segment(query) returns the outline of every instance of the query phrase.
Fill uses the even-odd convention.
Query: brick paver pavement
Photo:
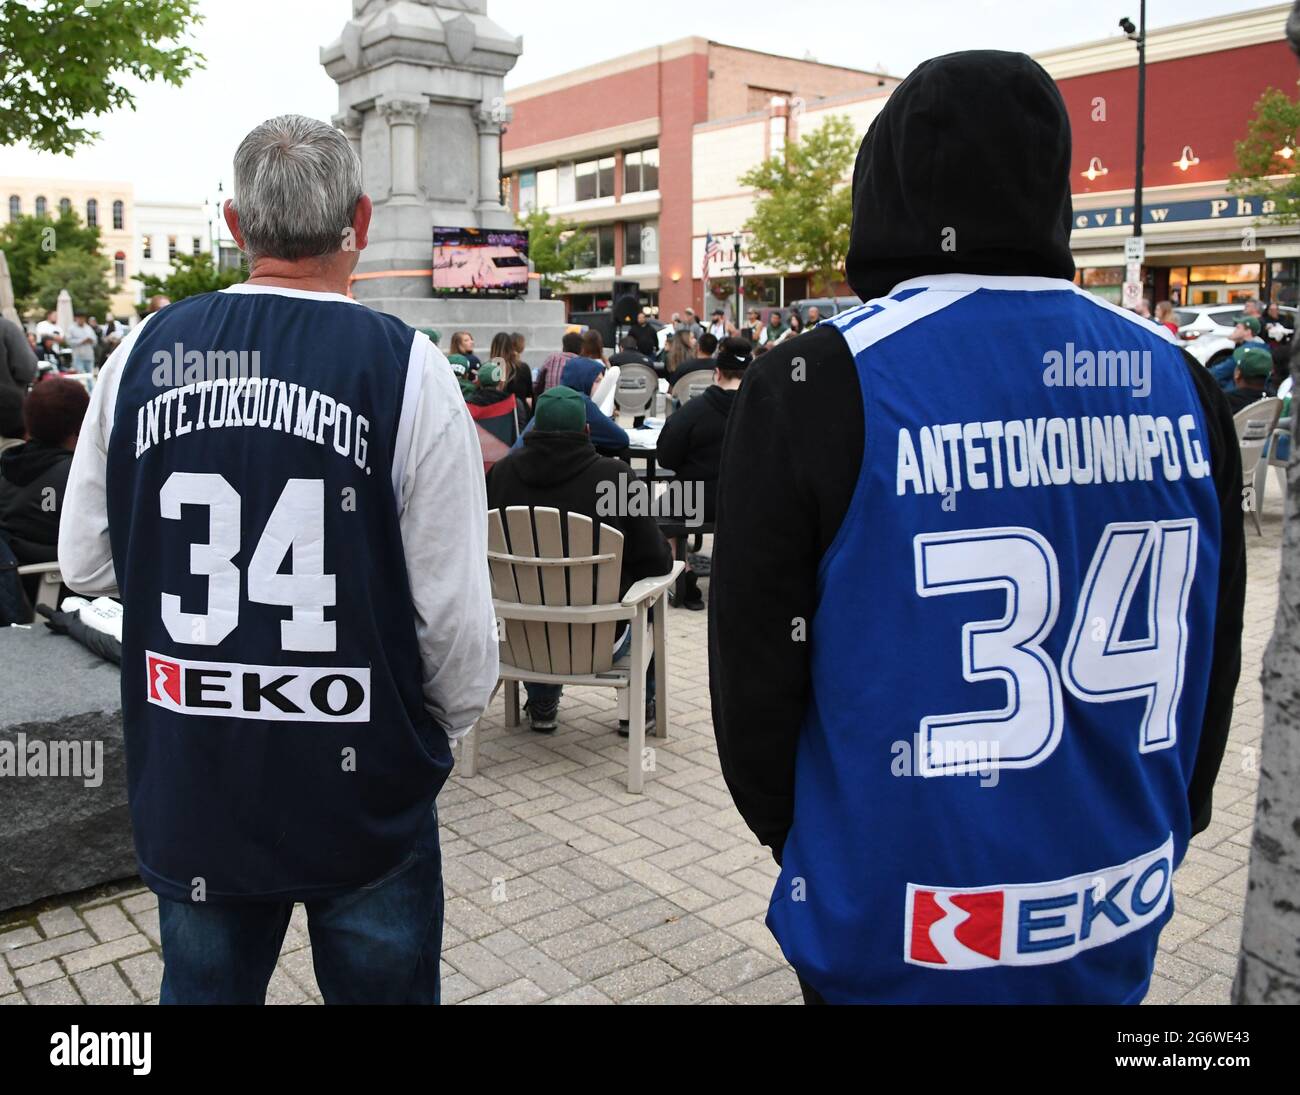
[[[704,613],[672,610],[669,623],[672,737],[656,754],[642,797],[624,790],[625,744],[614,732],[614,691],[572,688],[562,701],[560,730],[551,737],[505,731],[500,696],[484,718],[479,776],[453,776],[440,798],[446,894],[443,995],[447,1003],[786,1003],[798,999],[797,983],[762,922],[776,867],[737,815],[720,774],[710,720]],[[1247,523],[1250,571],[1243,669],[1229,749],[1216,787],[1214,821],[1194,842],[1175,880],[1177,912],[1164,933],[1149,1002],[1227,1003],[1240,939],[1262,720],[1258,664],[1274,623],[1282,507],[1273,482],[1261,540]],[[156,1002],[162,973],[155,899],[136,881],[0,915],[0,1004]],[[303,908],[296,909],[268,995],[272,1003],[318,1003]]]

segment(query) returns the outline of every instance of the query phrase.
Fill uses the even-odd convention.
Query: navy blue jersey
[[[451,765],[447,737],[427,711],[396,493],[413,410],[404,394],[425,340],[396,319],[328,294],[218,292],[184,300],[154,315],[125,349],[107,453],[107,514],[117,580],[126,609],[122,648],[123,703],[131,809],[142,875],[155,892],[178,900],[305,899],[350,889],[380,877],[403,861]]]
[[[1147,989],[1161,929],[1173,913],[1172,877],[1190,838],[1188,795],[1211,669],[1220,551],[1220,508],[1210,471],[1206,420],[1187,365],[1165,332],[1056,279],[946,275],[903,283],[892,295],[833,318],[856,360],[865,417],[865,452],[854,499],[820,569],[818,607],[810,626],[811,700],[798,745],[794,817],[767,920],[795,969],[831,1002],[1136,1002]]]

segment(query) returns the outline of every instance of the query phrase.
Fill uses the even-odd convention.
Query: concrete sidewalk
[[[705,614],[672,609],[669,624],[673,736],[658,752],[642,797],[624,791],[626,744],[615,733],[614,691],[573,688],[562,701],[560,729],[551,737],[504,731],[500,696],[485,717],[478,778],[453,777],[440,798],[447,903],[443,974],[444,1002],[784,1003],[799,1000],[798,984],[762,922],[777,868],[736,814],[719,770],[709,708]],[[1165,932],[1148,1002],[1227,1003],[1239,947],[1261,730],[1260,658],[1273,628],[1280,552],[1281,502],[1273,482],[1260,539],[1247,520],[1249,580],[1243,666],[1231,739],[1215,792],[1215,821],[1195,841],[1175,879],[1177,913]],[[138,881],[0,915],[0,1004],[156,1002],[162,973],[155,899]],[[297,908],[268,996],[272,1003],[318,1002],[303,908]]]

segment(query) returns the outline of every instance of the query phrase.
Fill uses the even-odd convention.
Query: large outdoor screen
[[[488,230],[472,228],[433,227],[433,287],[436,294],[455,296],[521,296],[526,292],[528,280],[528,232],[518,230]]]

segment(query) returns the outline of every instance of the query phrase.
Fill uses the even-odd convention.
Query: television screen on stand
[[[433,227],[433,287],[435,295],[481,297],[522,297],[528,286],[528,232],[520,230],[498,230],[456,227]]]

